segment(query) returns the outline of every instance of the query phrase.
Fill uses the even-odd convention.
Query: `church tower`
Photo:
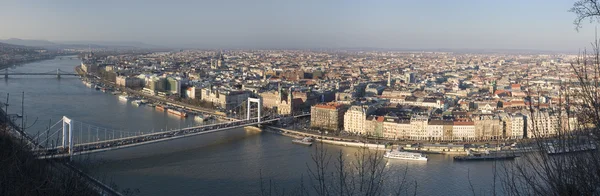
[[[288,98],[288,102],[290,114],[292,114],[294,108],[293,103],[293,87],[290,87],[289,90]]]
[[[222,53],[220,53],[220,54],[217,61],[217,67],[220,69],[224,68],[225,66],[224,58]]]
[[[390,87],[391,87],[391,72],[388,72],[387,86]]]
[[[283,102],[283,94],[281,84],[279,81],[278,86],[278,92],[277,90],[278,96],[278,101],[276,102],[281,103]]]

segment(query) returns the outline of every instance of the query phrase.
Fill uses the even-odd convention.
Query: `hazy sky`
[[[193,0],[188,1],[174,0],[72,0],[0,0],[0,38],[44,39],[54,41],[94,40],[99,41],[135,41],[172,47],[231,48],[265,48],[364,47],[422,49],[444,48],[533,49],[571,51],[588,46],[594,37],[595,24],[586,24],[578,33],[572,24],[575,14],[567,12],[575,0],[392,0],[388,1],[370,0],[355,1],[315,0],[274,0],[270,1],[254,0]]]

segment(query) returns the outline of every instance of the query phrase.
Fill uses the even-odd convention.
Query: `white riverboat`
[[[293,143],[305,145],[309,146],[312,145],[313,141],[314,140],[310,137],[306,137],[302,139],[298,139],[292,140]]]
[[[126,95],[121,95],[120,94],[119,99],[123,101],[126,101],[130,98]]]
[[[588,151],[592,151],[597,149],[596,145],[592,143],[573,144],[571,143],[561,144],[563,145],[556,143],[546,143],[546,152],[548,155],[552,155],[568,153],[581,152]]]
[[[205,121],[206,119],[206,117],[204,115],[200,114],[196,114],[194,118],[196,121],[201,122]]]
[[[426,156],[421,153],[408,152],[396,150],[393,150],[386,152],[384,155],[385,158],[394,159],[411,160],[422,161],[426,161],[428,160],[427,156]]]
[[[132,101],[132,104],[136,106],[139,106],[143,104],[144,103],[140,100],[136,100]]]

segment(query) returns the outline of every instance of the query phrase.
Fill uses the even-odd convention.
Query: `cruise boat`
[[[207,119],[205,117],[205,116],[201,114],[196,114],[194,118],[196,121],[202,122]]]
[[[168,111],[167,112],[170,114],[171,114],[182,117],[187,117],[187,113],[186,112],[171,108],[170,108],[166,110]]]
[[[313,142],[313,139],[310,137],[306,137],[302,139],[298,139],[292,140],[293,143],[300,144],[304,145],[311,146]]]
[[[123,101],[126,101],[130,98],[126,95],[121,95],[120,94],[119,99]]]
[[[592,151],[597,149],[595,145],[593,143],[573,144],[569,143],[561,145],[559,144],[551,143],[547,143],[546,146],[546,152],[548,155],[552,155],[568,153],[591,151]]]
[[[498,153],[491,154],[486,150],[485,152],[481,153],[473,153],[469,150],[467,150],[467,155],[463,156],[456,156],[452,158],[456,161],[472,161],[501,160],[510,160],[514,159],[518,156],[514,154]]]
[[[426,156],[421,153],[409,152],[397,150],[393,150],[386,152],[384,155],[385,158],[394,159],[411,160],[422,161],[426,161],[428,160],[427,156]]]
[[[93,85],[91,82],[85,81],[83,82],[86,87],[91,88],[92,88],[92,84]]]
[[[136,100],[132,101],[132,104],[136,106],[139,106],[143,104],[144,103],[140,100]]]
[[[165,106],[158,104],[155,106],[156,109],[160,111],[164,111],[165,110]]]

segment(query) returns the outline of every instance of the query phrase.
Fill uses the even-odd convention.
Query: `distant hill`
[[[57,45],[58,44],[45,40],[26,40],[14,38],[9,38],[11,39],[1,40],[0,41],[1,42],[9,44],[25,46],[38,47],[49,47]]]
[[[0,42],[0,49],[28,49],[32,50],[37,48],[34,47],[27,46],[12,44],[6,43]]]
[[[64,41],[59,43],[62,43],[60,44],[73,45],[92,45],[108,47],[127,47],[146,48],[165,48],[165,47],[148,44],[147,44],[140,42],[122,42],[102,41]]]
[[[53,42],[45,40],[29,40],[14,38],[9,38],[11,39],[1,40],[0,38],[0,42],[8,44],[27,46],[34,47],[38,47],[52,49],[78,48],[89,48],[87,47],[96,48],[104,48],[102,49],[111,48],[139,48],[150,49],[165,48],[165,47],[147,44],[139,42],[120,42],[98,41],[71,41]]]

